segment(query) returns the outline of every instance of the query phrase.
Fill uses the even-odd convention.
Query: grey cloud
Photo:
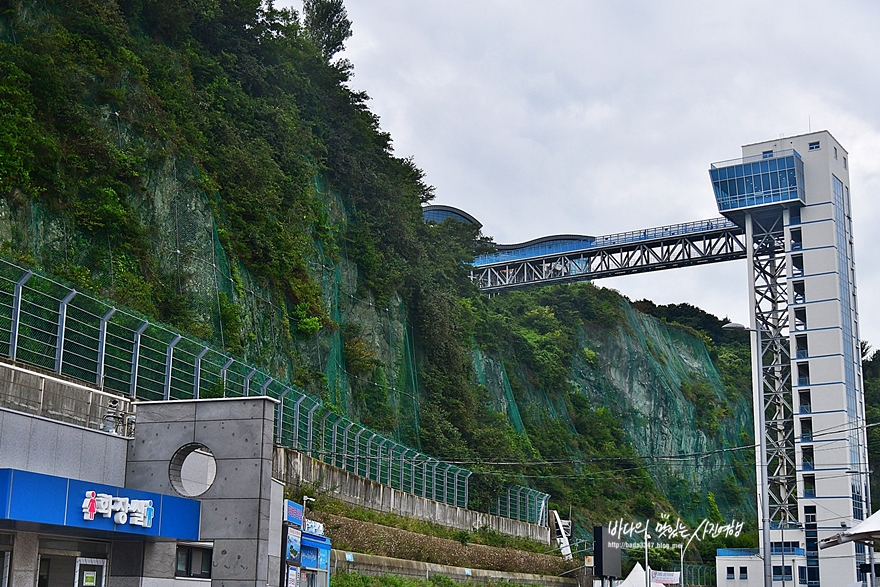
[[[344,55],[355,64],[353,87],[367,91],[400,156],[413,155],[437,190],[437,202],[463,207],[484,222],[484,231],[503,243],[560,232],[601,234],[717,216],[707,175],[708,163],[738,156],[741,144],[828,128],[851,151],[853,204],[863,338],[880,345],[880,313],[870,302],[880,284],[879,231],[875,230],[880,204],[880,60],[876,60],[876,31],[880,29],[880,5],[873,2],[707,2],[601,1],[569,2],[346,0],[355,33]],[[604,281],[635,300],[646,296],[660,303],[689,302],[738,321],[747,319],[745,267],[737,263]]]

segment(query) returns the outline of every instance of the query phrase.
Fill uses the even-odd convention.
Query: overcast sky
[[[880,305],[876,304],[880,273],[880,93],[880,3],[872,1],[729,2],[575,1],[345,0],[354,33],[342,55],[354,64],[353,89],[366,91],[384,130],[391,132],[397,156],[412,156],[436,190],[435,203],[461,207],[483,222],[483,232],[503,244],[559,233],[600,235],[718,216],[707,171],[711,162],[739,157],[742,144],[828,129],[849,152],[862,337],[880,348]],[[648,298],[658,303],[688,302],[733,321],[748,322],[746,262],[740,261],[596,281],[597,285],[615,288],[633,300]],[[301,1],[286,0],[285,4],[300,10]]]

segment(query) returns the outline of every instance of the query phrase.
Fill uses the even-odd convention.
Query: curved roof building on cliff
[[[577,250],[591,246],[596,241],[595,237],[584,235],[563,234],[545,236],[520,243],[508,244],[495,244],[497,252],[481,255],[476,259],[474,265],[482,265],[506,261],[518,260],[548,254],[559,253]],[[426,222],[442,222],[449,218],[483,227],[481,223],[474,217],[461,209],[445,205],[428,205],[423,207],[423,217]]]

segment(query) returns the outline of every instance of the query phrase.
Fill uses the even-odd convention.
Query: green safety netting
[[[276,442],[351,472],[406,492],[461,507],[467,507],[469,470],[436,459],[398,441],[371,430],[339,414],[314,396],[261,368],[235,358],[205,342],[155,322],[131,310],[78,291],[37,272],[0,259],[0,356],[90,384],[133,400],[162,400],[216,397],[268,396],[277,399]],[[393,313],[398,322],[388,319],[387,349],[391,381],[401,413],[411,411],[413,420],[398,426],[398,435],[403,435],[407,426],[417,433],[418,390],[414,371],[415,351],[401,302]],[[497,499],[493,513],[529,522],[547,524],[547,495],[532,489],[513,486]],[[315,349],[324,352],[334,405],[345,404],[351,383],[342,363],[342,342],[334,335],[327,346]],[[345,312],[372,311],[393,314],[346,293],[339,266],[326,271],[335,282],[328,288],[333,317],[342,319]],[[376,332],[367,334],[379,339]]]

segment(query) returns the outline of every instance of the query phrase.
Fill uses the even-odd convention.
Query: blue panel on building
[[[199,536],[200,514],[200,505],[199,501],[168,495],[162,495],[162,501],[160,527],[160,536],[174,536],[180,539],[197,540]]]
[[[328,570],[331,545],[330,540],[325,537],[304,533],[302,536],[302,548],[301,563],[304,568],[308,568],[324,570]]]
[[[7,469],[0,469],[0,519],[7,518],[9,517],[9,506],[11,479],[11,470]]]
[[[0,469],[0,519],[5,519],[128,534],[194,540],[199,538],[200,503],[194,500],[42,474],[10,469]]]
[[[308,546],[314,548],[318,548],[329,549],[331,544],[330,540],[326,538],[304,533],[302,536],[302,542],[303,546]]]
[[[63,525],[66,511],[66,503],[68,479],[17,470],[13,470],[9,490],[10,496],[9,519],[40,523]]]

